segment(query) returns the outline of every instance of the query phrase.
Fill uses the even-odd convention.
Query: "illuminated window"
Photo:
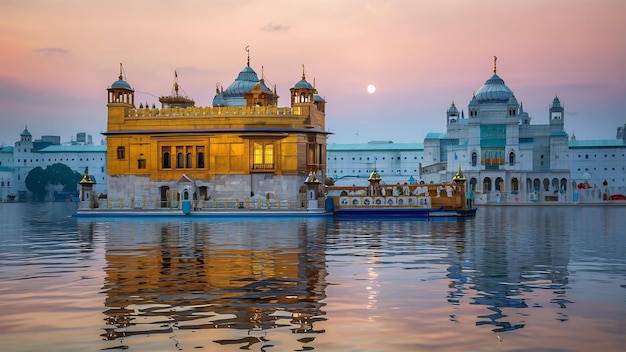
[[[252,170],[274,170],[274,146],[273,142],[253,142],[253,161]]]

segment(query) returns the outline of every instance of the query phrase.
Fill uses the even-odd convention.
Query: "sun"
[[[376,90],[376,89],[375,85],[371,84],[367,86],[367,89],[368,93],[373,94]]]

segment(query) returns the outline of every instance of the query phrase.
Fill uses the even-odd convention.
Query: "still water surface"
[[[190,351],[308,351],[621,351],[626,343],[626,208],[601,206],[481,207],[476,218],[460,221],[337,221],[331,219],[237,220],[75,219],[73,203],[0,204],[0,349],[8,351]]]

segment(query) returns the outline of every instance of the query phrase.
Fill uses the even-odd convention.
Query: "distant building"
[[[420,179],[420,171],[423,159],[423,143],[394,143],[390,141],[373,141],[368,143],[358,144],[327,144],[327,176],[333,179],[336,185],[355,185],[360,186],[369,184],[368,178],[375,169],[381,176],[383,182],[389,184],[402,183]]]
[[[31,197],[26,185],[26,178],[31,170],[37,167],[45,168],[56,163],[60,163],[81,174],[88,168],[90,173],[96,180],[100,192],[106,192],[107,188],[106,167],[106,147],[90,145],[60,145],[60,136],[45,136],[35,141],[26,127],[20,135],[20,140],[15,143],[14,147],[0,147],[0,202],[13,199],[20,201],[26,201]],[[51,200],[51,195],[47,198]]]
[[[573,137],[569,142],[571,165],[570,165],[572,185],[577,191],[580,201],[597,201],[604,200],[613,195],[626,195],[626,137],[623,133],[623,127],[617,127],[617,139],[611,140],[577,140]]]
[[[76,134],[76,139],[75,144],[84,145],[89,145],[93,144],[92,137],[92,136],[84,132],[80,132]]]
[[[447,134],[429,133],[424,140],[424,169],[433,171],[423,173],[423,178],[437,182],[450,180],[460,167],[468,180],[468,188],[476,193],[477,202],[518,201],[571,201],[572,189],[570,181],[568,136],[564,129],[564,109],[558,97],[554,98],[548,110],[548,124],[530,124],[531,119],[513,93],[496,72],[496,62],[494,58],[494,67],[492,76],[475,93],[467,107],[467,117],[452,103],[446,113],[447,121]]]
[[[477,202],[487,203],[504,202],[579,202],[601,201],[617,194],[626,195],[626,126],[617,128],[617,140],[577,141],[574,136],[570,141],[564,129],[565,109],[558,97],[554,98],[548,109],[548,119],[546,124],[531,124],[531,118],[511,90],[497,74],[494,59],[494,73],[475,93],[467,107],[467,116],[452,103],[446,112],[447,133],[428,133],[423,144],[368,143],[360,144],[329,144],[327,148],[328,176],[343,185],[364,183],[372,170],[376,168],[387,183],[408,182],[450,182],[460,167],[468,181],[468,188],[475,193]]]
[[[192,100],[179,94],[177,75],[173,95],[159,98],[162,107],[135,105],[134,89],[124,79],[121,68],[119,77],[108,89],[107,153],[108,196],[110,200],[131,199],[158,200],[163,207],[168,200],[184,199],[235,198],[243,199],[252,195],[272,195],[281,199],[296,199],[303,182],[309,173],[316,173],[320,179],[325,175],[326,142],[328,133],[325,129],[325,100],[319,96],[316,88],[307,81],[304,72],[301,78],[290,90],[290,106],[278,108],[276,91],[268,86],[264,77],[259,78],[252,68],[248,57],[247,64],[228,88],[218,87],[211,107],[196,107]],[[186,183],[191,194],[180,194],[180,183]]]

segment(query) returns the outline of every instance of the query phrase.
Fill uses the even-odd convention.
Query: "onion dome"
[[[379,173],[374,169],[370,175],[368,179],[368,181],[380,181],[381,179],[381,177]]]
[[[509,87],[505,83],[495,72],[492,77],[488,79],[482,87],[477,91],[475,96],[478,102],[482,103],[485,102],[502,102],[506,103],[511,95],[513,94]]]
[[[259,79],[257,74],[250,66],[246,66],[238,75],[234,82],[223,91],[218,90],[213,100],[213,106],[245,106],[246,102],[244,94],[256,87],[260,88],[263,91],[271,94],[275,93],[266,84],[264,79]]]
[[[227,88],[223,92],[223,97],[237,97],[241,96],[253,88],[255,84],[259,82],[258,74],[250,67],[246,66],[239,74],[233,83]]]

